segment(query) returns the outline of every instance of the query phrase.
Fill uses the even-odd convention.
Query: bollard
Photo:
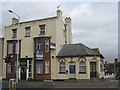
[[[9,82],[9,88],[16,88],[16,80],[14,79],[10,79]]]

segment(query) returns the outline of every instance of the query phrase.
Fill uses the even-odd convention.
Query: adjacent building
[[[4,55],[5,61],[4,66],[7,80],[8,79],[17,77],[16,76],[16,63],[17,55],[19,52],[19,57],[18,55],[19,61],[19,80],[29,80],[33,79],[37,80],[54,79],[52,80],[61,79],[71,79],[69,78],[82,79],[99,78],[104,77],[104,72],[103,68],[104,66],[103,61],[103,57],[100,53],[98,49],[91,49],[80,43],[81,44],[72,44],[72,37],[71,22],[71,18],[67,17],[63,20],[62,16],[62,12],[59,10],[57,10],[57,15],[54,17],[47,18],[34,20],[30,21],[20,22],[20,26],[18,29],[18,22],[20,21],[15,18],[12,19],[12,24],[8,26],[5,27],[4,48]],[[19,49],[18,50],[18,46],[19,44]],[[19,39],[19,43],[18,42]]]
[[[3,63],[2,65],[3,61],[3,52],[4,42],[4,38],[0,38],[0,71],[3,71]],[[0,79],[3,75],[3,78],[5,74],[1,72],[0,73]]]

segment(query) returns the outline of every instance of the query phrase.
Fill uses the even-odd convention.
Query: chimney
[[[61,10],[57,10],[57,17],[62,17],[62,11]]]
[[[65,23],[71,23],[71,18],[70,17],[66,17],[65,19]]]
[[[105,64],[107,64],[107,61],[105,61]]]
[[[15,24],[19,22],[19,20],[15,18],[12,18],[12,24]]]
[[[118,61],[117,57],[116,59],[115,57],[115,63],[119,62]]]

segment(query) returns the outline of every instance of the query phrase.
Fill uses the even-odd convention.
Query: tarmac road
[[[45,83],[38,81],[19,81],[16,86],[18,87],[16,88],[118,88],[118,80],[114,80],[109,78],[110,79],[96,80],[72,80],[58,81],[53,81],[52,86],[51,83]],[[2,83],[2,87],[5,88],[9,88],[9,81],[5,80],[3,80]]]

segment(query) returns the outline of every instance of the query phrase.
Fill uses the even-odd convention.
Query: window
[[[31,78],[32,76],[32,62],[29,60],[28,68],[29,67],[28,73],[28,77]]]
[[[100,64],[100,68],[101,72],[104,71],[104,67],[103,64]]]
[[[12,73],[12,67],[13,67],[12,63],[8,63],[7,69],[7,73],[10,74]]]
[[[59,73],[65,73],[65,62],[63,61],[62,60],[59,64]]]
[[[45,52],[49,52],[49,40],[45,40]]]
[[[41,62],[36,62],[36,74],[42,74],[43,72],[43,67]]]
[[[13,54],[13,43],[9,43],[8,46],[8,54]]]
[[[25,35],[27,37],[31,36],[30,35],[30,27],[25,27],[26,32]]]
[[[39,41],[36,41],[36,60],[43,60],[43,44],[41,40],[37,40]]]
[[[85,61],[80,61],[79,64],[80,65],[79,68],[79,73],[84,74],[86,73],[86,65]]]
[[[41,50],[42,50],[42,45],[43,45],[41,40],[37,40],[39,41],[36,41],[36,51]]]
[[[40,31],[40,35],[45,35],[45,25],[41,25],[40,27],[39,25]]]
[[[17,29],[12,29],[13,33],[13,38],[16,38],[17,36]]]
[[[15,52],[17,54],[19,54],[18,45],[18,43],[16,43]]]
[[[45,61],[45,74],[49,74],[49,61]]]

